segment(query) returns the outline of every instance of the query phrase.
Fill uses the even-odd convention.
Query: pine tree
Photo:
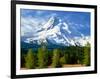
[[[78,47],[78,51],[76,55],[77,55],[77,64],[83,64],[84,54],[84,47]]]
[[[63,65],[68,63],[68,53],[67,55],[64,51],[64,55],[60,58],[60,63]]]
[[[54,49],[53,52],[52,65],[52,67],[61,67],[60,60],[60,53],[58,49]]]
[[[43,45],[41,48],[38,48],[38,55],[37,53],[38,60],[38,64],[39,68],[45,68],[47,65],[47,61],[48,59],[46,55],[47,55],[46,46]]]
[[[25,65],[26,68],[31,69],[35,68],[35,63],[36,65],[35,60],[35,56],[32,49],[29,49],[25,59],[26,62]]]
[[[91,65],[90,64],[90,44],[88,42],[84,48],[84,55],[83,64],[87,66]]]
[[[61,65],[66,64],[66,56],[64,54],[64,56],[60,58],[60,63],[63,64]]]

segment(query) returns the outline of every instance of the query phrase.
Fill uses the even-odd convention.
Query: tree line
[[[59,48],[50,50],[46,48],[48,47],[45,45],[41,45],[41,47],[39,47],[37,51],[34,51],[32,48],[28,49],[29,50],[25,53],[26,52],[21,52],[21,68],[33,69],[40,68],[50,68],[48,67],[54,68],[63,67],[65,63],[66,64],[73,64],[71,65],[77,64],[81,64],[85,66],[90,66],[90,45],[88,42],[86,45],[82,47],[80,46],[71,46],[65,47],[62,49]]]

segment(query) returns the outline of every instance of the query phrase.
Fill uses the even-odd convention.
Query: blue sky
[[[21,16],[24,17],[30,17],[43,18],[47,19],[48,18],[53,15],[58,16],[58,17],[68,19],[75,22],[76,24],[76,22],[79,23],[85,23],[89,24],[90,20],[90,13],[88,12],[76,12],[62,11],[56,11],[44,10],[40,10],[26,9],[21,9]],[[79,19],[80,19],[80,20],[79,21]]]
[[[21,11],[21,29],[22,27],[21,31],[21,35],[22,35],[26,32],[27,33],[29,33],[29,31],[34,32],[32,31],[33,29],[35,34],[37,28],[38,30],[40,26],[41,27],[40,25],[44,25],[48,20],[51,16],[55,16],[59,18],[60,18],[67,23],[68,23],[69,27],[74,26],[78,28],[76,29],[78,29],[84,34],[89,36],[90,34],[90,18],[91,20],[90,15],[90,13],[88,12],[75,12],[71,11],[73,12],[69,11],[57,11],[45,10],[41,10],[27,9],[23,9],[19,10]],[[30,27],[31,26],[33,27]]]

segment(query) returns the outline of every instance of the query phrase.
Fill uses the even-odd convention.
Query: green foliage
[[[38,64],[39,68],[45,68],[47,65],[48,61],[48,57],[47,50],[45,46],[40,47],[42,48],[38,48],[38,55],[37,53],[38,60]]]
[[[60,53],[58,49],[54,49],[53,52],[52,65],[52,67],[61,67],[60,58]]]
[[[32,49],[29,49],[25,59],[26,62],[25,65],[26,68],[31,69],[35,68],[36,63],[35,60],[35,56]]]
[[[61,67],[65,64],[81,64],[87,66],[91,65],[90,64],[90,45],[88,42],[84,47],[78,46],[70,46],[61,48],[53,49],[47,49],[47,48],[46,44],[42,43],[40,48],[37,49],[39,50],[34,50],[34,53],[32,49],[28,49],[28,50],[22,48],[21,51],[21,67],[24,67],[29,69],[38,68],[43,68],[52,67],[50,66],[55,67]]]
[[[90,47],[91,47],[89,42],[88,42],[83,49],[84,54],[83,57],[83,64],[86,66],[90,66]]]
[[[84,45],[87,47],[91,47],[89,42],[86,43],[88,44]]]
[[[81,47],[77,46],[76,49],[77,49],[75,57],[76,57],[76,64],[83,64],[83,58],[84,56],[83,47]]]
[[[52,63],[52,58],[53,54],[52,50],[48,50],[48,56],[47,54],[48,58],[48,63],[47,63],[49,67]]]
[[[61,65],[66,64],[66,55],[64,55],[64,56],[60,58],[60,63],[63,64]]]
[[[67,58],[66,56],[67,60],[67,64],[73,64],[77,63],[77,56],[78,50],[77,52],[77,47],[73,46],[69,46],[71,47],[68,47],[64,50],[66,50]]]
[[[84,47],[84,55],[83,64],[87,66],[90,66],[90,47]]]

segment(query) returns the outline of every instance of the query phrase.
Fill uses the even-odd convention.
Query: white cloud
[[[45,12],[41,11],[36,11],[36,14],[39,15],[43,14]]]
[[[46,21],[45,20],[41,18],[29,17],[21,17],[21,36],[24,36],[27,32],[31,32],[33,34],[38,31],[38,30],[42,28],[42,25],[44,25]]]
[[[51,16],[57,16],[57,13],[52,13]]]

